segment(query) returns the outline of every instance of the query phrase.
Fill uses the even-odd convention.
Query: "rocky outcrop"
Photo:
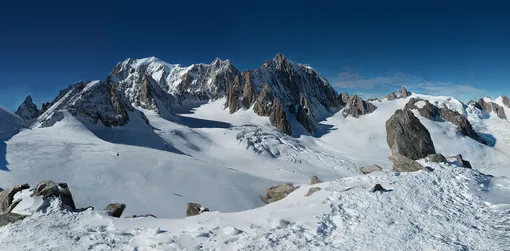
[[[307,197],[310,196],[314,193],[319,191],[322,189],[319,187],[312,187],[312,189],[311,187],[305,196]]]
[[[381,172],[382,170],[383,169],[379,166],[375,164],[374,165],[367,167],[361,167],[360,170],[362,173],[366,175],[367,174],[374,172]]]
[[[256,103],[254,107],[254,112],[261,116],[269,116],[271,124],[278,128],[282,132],[289,135],[292,135],[292,132],[290,124],[287,118],[287,115],[283,107],[273,95],[271,90],[268,85],[265,85],[258,97]]]
[[[431,154],[427,156],[428,161],[438,163],[447,163],[447,159],[441,154],[437,154],[437,153],[435,154]]]
[[[40,114],[41,113],[38,109],[36,105],[34,104],[31,96],[28,96],[21,105],[20,105],[15,113],[17,115],[24,119],[26,121],[30,121],[37,118]]]
[[[422,116],[429,119],[433,119],[439,117],[440,117],[439,108],[434,105],[433,105],[427,100],[422,99],[418,98],[411,98],[407,104],[406,103],[405,108],[406,110],[410,110],[417,109],[421,116]]]
[[[385,98],[388,100],[403,99],[404,99],[412,95],[413,94],[404,87],[402,87],[402,89],[396,92],[389,93]]]
[[[413,160],[423,158],[430,154],[436,153],[429,131],[423,125],[418,118],[416,118],[412,112],[408,110],[397,110],[393,116],[386,122],[387,142],[391,150],[393,155],[401,155]]]
[[[475,103],[475,107],[476,107],[488,113],[496,113],[497,116],[501,119],[507,119],[507,117],[505,113],[504,108],[493,102],[487,101],[483,98],[476,102]]]
[[[266,190],[266,196],[261,196],[260,199],[266,204],[268,204],[282,199],[286,197],[292,192],[298,188],[292,185],[287,183],[283,183],[283,184],[276,186],[271,187],[267,189]]]
[[[320,183],[322,183],[322,182],[318,177],[314,175],[314,176],[311,177],[311,181],[310,184],[312,185]]]
[[[395,154],[393,155],[388,157],[393,163],[393,171],[398,172],[412,172],[421,170],[425,170],[425,168],[420,164],[414,160],[399,154]]]
[[[376,108],[372,103],[362,100],[359,96],[355,95],[351,95],[347,101],[343,110],[342,114],[346,117],[350,115],[356,118],[359,118],[359,116],[368,114],[374,112]]]
[[[123,212],[126,207],[126,205],[121,203],[114,203],[107,205],[107,206],[104,210],[111,216],[113,217],[120,218]]]
[[[463,167],[472,169],[472,167],[469,161],[463,159],[462,155],[460,154],[457,155],[449,157],[455,159],[458,164]]]
[[[379,191],[381,191],[382,192],[387,190],[383,188],[381,184],[377,184],[369,191],[373,193]]]
[[[0,214],[2,213],[6,213],[10,212],[13,208],[15,206],[16,202],[14,202],[14,195],[20,191],[25,190],[23,189],[28,189],[31,187],[27,184],[21,184],[5,190],[0,192]]]
[[[22,220],[27,217],[27,216],[14,213],[6,213],[4,214],[0,214],[0,227],[2,227],[14,222]]]
[[[506,97],[508,96],[503,95],[501,96],[503,104],[507,107],[510,108],[510,98]]]
[[[428,100],[417,98],[411,98],[405,107],[406,110],[410,110],[417,109],[421,116],[430,119],[442,119],[446,121],[450,122],[455,125],[460,133],[473,139],[483,144],[486,144],[486,140],[482,139],[480,135],[474,131],[470,122],[462,115],[456,111],[452,110],[445,106],[440,108],[435,105],[431,104]]]
[[[442,107],[439,109],[441,118],[442,118],[446,121],[448,121],[457,126],[458,131],[464,135],[469,137],[483,144],[487,144],[487,142],[483,139],[481,137],[472,127],[471,123],[467,120],[468,119],[456,111],[448,109],[447,107]]]
[[[59,198],[62,202],[62,204],[72,210],[76,210],[76,209],[72,195],[66,183],[56,183],[52,181],[43,181],[38,184],[34,189],[30,197],[38,196],[42,196],[44,198]]]
[[[188,203],[187,209],[186,212],[186,216],[193,216],[198,215],[204,212],[209,212],[209,209],[197,203]]]

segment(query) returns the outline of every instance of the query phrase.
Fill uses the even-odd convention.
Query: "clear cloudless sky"
[[[115,64],[128,58],[155,56],[169,63],[188,64],[213,61],[217,57],[230,60],[241,70],[257,68],[278,53],[282,53],[295,62],[309,64],[333,84],[345,69],[356,70],[362,82],[379,77],[391,77],[398,73],[410,75],[415,79],[425,80],[441,88],[484,90],[492,96],[510,92],[510,3],[503,1],[362,1],[264,1],[187,1],[5,1],[0,7],[0,105],[14,110],[29,93],[39,106],[42,101],[51,101],[61,89],[80,80],[105,79]],[[367,93],[385,93],[395,87],[377,85],[372,88],[351,86],[345,89]],[[343,91],[340,85],[336,90]]]

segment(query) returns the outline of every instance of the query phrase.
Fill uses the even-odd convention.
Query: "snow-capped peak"
[[[27,96],[23,103],[20,105],[15,113],[26,121],[29,121],[34,119],[38,117],[40,113],[40,112],[37,107],[33,102],[31,95]]]

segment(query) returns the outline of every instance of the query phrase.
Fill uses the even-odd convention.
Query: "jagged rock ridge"
[[[411,98],[404,108],[407,110],[411,110],[416,109],[420,114],[422,116],[429,119],[442,119],[446,121],[450,122],[455,125],[460,133],[473,139],[483,144],[487,144],[487,142],[473,129],[471,124],[467,118],[458,112],[450,109],[444,105],[440,107],[430,103],[430,101],[419,98]]]
[[[17,115],[22,118],[26,121],[28,121],[32,120],[36,118],[40,115],[40,112],[37,107],[33,102],[32,97],[29,95],[24,101],[18,108],[15,113]]]
[[[215,59],[211,64],[195,64],[188,66],[166,63],[154,57],[141,59],[128,59],[116,65],[105,81],[80,82],[62,90],[52,102],[43,104],[36,126],[50,126],[63,117],[61,112],[68,111],[73,115],[92,123],[102,123],[106,126],[122,126],[129,122],[129,113],[136,112],[135,106],[155,111],[165,118],[173,116],[172,109],[187,104],[200,104],[212,99],[226,98],[225,106],[231,113],[253,107],[254,112],[259,115],[269,117],[271,123],[284,133],[292,135],[291,121],[296,120],[311,134],[318,130],[318,122],[328,115],[345,107],[343,115],[357,117],[374,111],[377,107],[355,95],[338,94],[329,83],[310,67],[292,62],[279,53],[273,60],[266,61],[259,69],[241,72],[227,60]]]

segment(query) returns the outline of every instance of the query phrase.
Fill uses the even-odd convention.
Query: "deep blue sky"
[[[38,104],[52,100],[60,90],[79,80],[104,79],[116,63],[130,57],[136,58],[154,56],[170,63],[190,64],[200,62],[211,62],[214,58],[229,59],[241,70],[257,68],[280,52],[295,62],[310,64],[341,91],[357,92],[369,96],[382,95],[402,84],[420,92],[454,94],[465,100],[483,95],[510,94],[510,17],[507,3],[486,1],[272,1],[115,1],[72,3],[68,1],[7,1],[0,8],[0,105],[13,109],[30,93]]]

